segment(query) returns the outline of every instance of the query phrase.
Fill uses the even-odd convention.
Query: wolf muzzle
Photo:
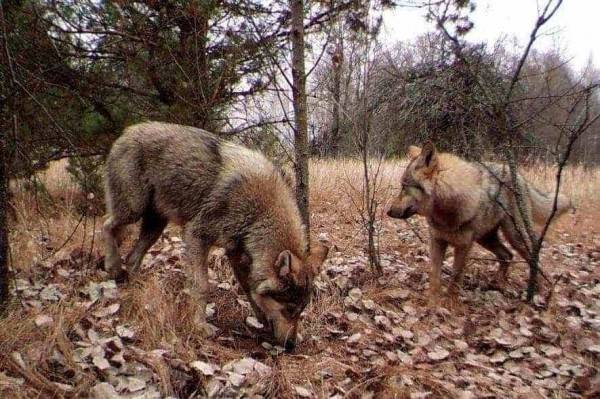
[[[400,211],[394,208],[390,208],[387,213],[388,216],[393,218],[402,219],[407,219],[414,215],[416,211],[417,210],[412,207],[408,207],[410,208],[407,208],[402,211]]]

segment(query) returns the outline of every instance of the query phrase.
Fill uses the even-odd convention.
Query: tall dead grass
[[[12,268],[16,271],[26,270],[34,264],[46,260],[53,254],[57,252],[71,250],[75,248],[88,249],[90,252],[97,248],[98,241],[96,239],[101,222],[99,218],[84,218],[78,213],[77,203],[87,194],[81,193],[67,171],[67,160],[61,160],[49,164],[48,168],[29,179],[23,179],[11,181],[11,190],[12,196],[11,205],[12,217],[10,229],[10,243]]]
[[[319,206],[326,204],[333,200],[337,199],[347,191],[347,185],[351,184],[357,187],[361,187],[363,176],[363,166],[359,160],[347,158],[340,159],[315,159],[310,162],[310,184],[312,205]],[[399,186],[400,177],[406,164],[406,160],[389,160],[382,163],[380,171],[380,175],[382,186]],[[377,161],[373,161],[373,167],[377,165]]]
[[[596,168],[587,168],[581,165],[574,165],[565,167],[561,179],[560,192],[567,196],[573,200],[577,208],[583,211],[590,210],[597,211],[600,207],[597,199],[600,198],[600,169]],[[528,166],[522,169],[522,173],[533,185],[542,190],[553,193],[556,188],[556,181],[558,169],[556,165],[548,165],[539,163]]]
[[[122,292],[121,318],[136,327],[139,347],[148,350],[160,347],[170,348],[181,359],[188,362],[199,357],[224,361],[240,357],[260,344],[260,340],[247,330],[243,321],[250,311],[239,307],[234,291],[216,293],[210,300],[216,303],[218,319],[214,321],[220,328],[237,332],[236,341],[202,340],[194,329],[192,317],[196,304],[183,294],[183,275],[152,271],[141,280],[131,282]],[[83,218],[76,212],[77,187],[65,170],[66,161],[55,163],[37,176],[47,191],[36,190],[26,181],[12,181],[14,214],[10,235],[13,271],[22,278],[39,271],[37,264],[63,257],[65,253],[81,249],[99,254],[98,249],[101,219]],[[8,367],[12,374],[23,375],[34,388],[43,395],[60,395],[54,383],[45,377],[53,374],[53,381],[61,381],[55,371],[48,369],[48,361],[57,350],[67,358],[74,349],[73,343],[65,334],[85,318],[85,312],[71,300],[42,309],[55,320],[52,328],[38,329],[33,321],[38,312],[15,305],[14,311],[0,324],[0,367]],[[356,221],[350,195],[356,195],[356,190],[349,190],[349,185],[360,189],[363,171],[361,162],[351,159],[312,160],[310,164],[311,207],[315,224],[325,231],[344,221],[351,224]],[[278,397],[289,393],[290,379],[303,374],[296,371],[308,367],[321,367],[327,362],[329,368],[342,370],[346,367],[337,360],[324,358],[305,362],[301,356],[320,356],[312,352],[311,337],[322,336],[331,315],[329,310],[341,308],[342,296],[326,295],[316,297],[311,310],[305,315],[303,334],[307,342],[302,345],[304,354],[297,358],[293,357],[282,359],[267,388]],[[595,208],[600,189],[600,171],[568,166],[564,173],[563,192],[572,197],[583,211]],[[383,162],[380,173],[381,185],[389,199],[400,187],[400,178],[406,164],[404,159]],[[536,165],[522,171],[538,188],[552,190],[556,172],[554,168]],[[162,362],[152,365],[160,377],[163,394],[171,394],[177,390],[168,365]],[[77,374],[75,392],[84,392],[95,382],[93,373],[78,371],[74,364],[68,372]],[[24,368],[6,355],[18,350],[30,359],[38,359],[39,363],[29,362]],[[73,291],[70,298],[76,298],[78,287],[85,285],[85,276],[79,281],[70,282]],[[226,272],[219,280],[230,279],[231,272]]]
[[[346,185],[350,183],[360,188],[363,172],[361,163],[358,159],[345,158],[343,159],[316,159],[311,161],[310,172],[311,205],[318,206],[327,205],[341,198],[346,192]],[[581,209],[598,206],[594,203],[600,196],[600,168],[587,168],[581,165],[566,166],[563,172],[561,183],[560,192],[572,198]],[[557,169],[556,165],[546,165],[542,163],[537,163],[520,168],[521,173],[536,187],[547,192],[554,192],[556,185],[556,177]],[[382,186],[397,190],[400,186],[400,179],[408,160],[402,159],[396,160],[386,160],[383,164],[381,170]]]
[[[31,265],[48,257],[56,251],[68,251],[78,247],[91,252],[98,250],[101,218],[82,218],[75,206],[82,195],[66,170],[67,160],[61,160],[50,164],[46,170],[39,173],[33,181],[11,181],[13,215],[10,233],[13,270],[27,270]],[[354,220],[356,212],[355,205],[362,189],[363,169],[360,160],[345,158],[341,159],[313,159],[310,164],[310,200],[313,214],[334,214],[348,221]],[[597,200],[600,196],[600,170],[576,166],[567,166],[564,171],[560,191],[571,198],[580,212],[600,210],[600,205]],[[397,192],[400,185],[400,178],[406,164],[405,159],[383,161],[380,172],[380,202],[385,205]],[[538,164],[522,168],[522,173],[538,188],[550,192],[555,189],[556,167]]]

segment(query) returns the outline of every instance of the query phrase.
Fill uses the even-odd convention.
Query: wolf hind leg
[[[501,223],[500,227],[504,235],[507,240],[511,245],[519,254],[523,259],[529,262],[531,255],[531,249],[532,247],[530,238],[526,232],[524,228],[518,229],[513,221],[508,219],[504,219]],[[537,239],[534,232],[534,239]]]
[[[155,212],[150,211],[145,213],[143,217],[138,239],[127,257],[125,262],[128,267],[128,273],[133,273],[139,268],[146,253],[159,238],[167,224],[167,219]]]
[[[510,263],[513,257],[513,255],[505,245],[500,240],[498,233],[498,228],[482,237],[478,242],[481,246],[494,254],[499,262],[499,268],[494,279],[494,285],[499,286],[504,285],[507,279]]]
[[[537,274],[538,270],[536,270],[531,267],[532,252],[532,239],[535,243],[538,239],[537,235],[534,231],[533,237],[529,237],[524,228],[518,229],[511,220],[506,220],[501,224],[501,228],[505,237],[511,245],[528,264],[529,266],[530,278],[530,282],[532,282],[534,287],[537,285]]]
[[[213,333],[206,321],[206,313],[207,297],[209,289],[208,274],[208,251],[210,246],[196,234],[196,227],[187,225],[185,229],[184,234],[184,240],[186,247],[186,260],[185,265],[186,283],[189,294],[193,301],[198,305],[194,312],[194,317],[193,319],[203,336],[209,336]]]

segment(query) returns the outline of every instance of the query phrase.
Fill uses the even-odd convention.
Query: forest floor
[[[383,397],[414,398],[600,397],[600,209],[597,205],[600,191],[597,172],[574,169],[566,172],[565,193],[574,197],[579,210],[560,219],[552,230],[540,258],[546,279],[540,279],[541,290],[531,305],[524,301],[527,271],[523,263],[512,264],[508,285],[501,291],[489,289],[498,263],[482,260],[493,257],[477,247],[468,268],[458,301],[443,300],[440,306],[430,307],[427,295],[429,262],[427,229],[423,219],[414,217],[410,224],[384,217],[378,223],[383,276],[371,274],[365,254],[366,241],[355,205],[360,197],[360,167],[355,161],[315,161],[311,165],[312,235],[333,248],[315,283],[315,294],[303,316],[301,332],[303,339],[293,353],[282,353],[245,321],[252,314],[248,302],[240,292],[225,258],[217,252],[211,257],[209,322],[218,329],[212,338],[202,339],[191,319],[195,305],[183,289],[184,281],[182,270],[183,245],[177,228],[169,228],[145,258],[143,269],[125,286],[117,285],[101,270],[100,229],[102,218],[81,218],[76,211],[87,198],[78,194],[59,164],[40,177],[48,184],[43,197],[15,184],[11,247],[15,295],[7,316],[0,320],[0,398],[53,397],[142,398],[175,397],[277,397],[360,398]],[[378,192],[381,204],[387,203],[398,187],[403,163],[385,163]],[[553,170],[529,169],[526,174],[541,188],[551,188]],[[443,274],[445,284],[449,280],[452,257],[448,255]]]

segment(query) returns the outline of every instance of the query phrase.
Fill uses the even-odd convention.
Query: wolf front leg
[[[159,238],[167,224],[167,220],[156,213],[152,212],[148,212],[143,216],[138,239],[126,258],[127,270],[128,274],[135,272],[141,265],[144,257],[146,253]]]
[[[249,284],[250,282],[250,273],[252,265],[251,259],[247,254],[237,248],[236,250],[227,251],[227,256],[236,278],[245,293],[252,308],[256,316],[262,324],[267,325],[268,322],[262,310],[258,306],[252,296],[252,291]]]
[[[453,273],[453,277],[450,285],[448,291],[449,297],[457,297],[459,289],[461,285],[468,256],[472,247],[472,243],[463,245],[455,246],[454,255]]]
[[[447,241],[440,238],[431,237],[430,248],[431,266],[429,278],[430,288],[430,299],[434,304],[439,300],[441,285],[441,271],[446,250],[448,245]]]
[[[200,330],[203,336],[208,337],[213,333],[206,321],[206,313],[207,297],[209,288],[208,277],[208,266],[207,262],[209,246],[205,244],[197,234],[195,234],[195,229],[186,227],[184,234],[184,240],[186,247],[186,253],[185,272],[187,279],[187,287],[190,297],[197,307],[194,312],[194,321]]]
[[[119,247],[121,243],[123,228],[128,222],[111,215],[103,226],[103,237],[105,249],[105,271],[109,274],[110,278],[120,281],[126,280],[126,274],[121,266],[121,259],[119,253]]]

